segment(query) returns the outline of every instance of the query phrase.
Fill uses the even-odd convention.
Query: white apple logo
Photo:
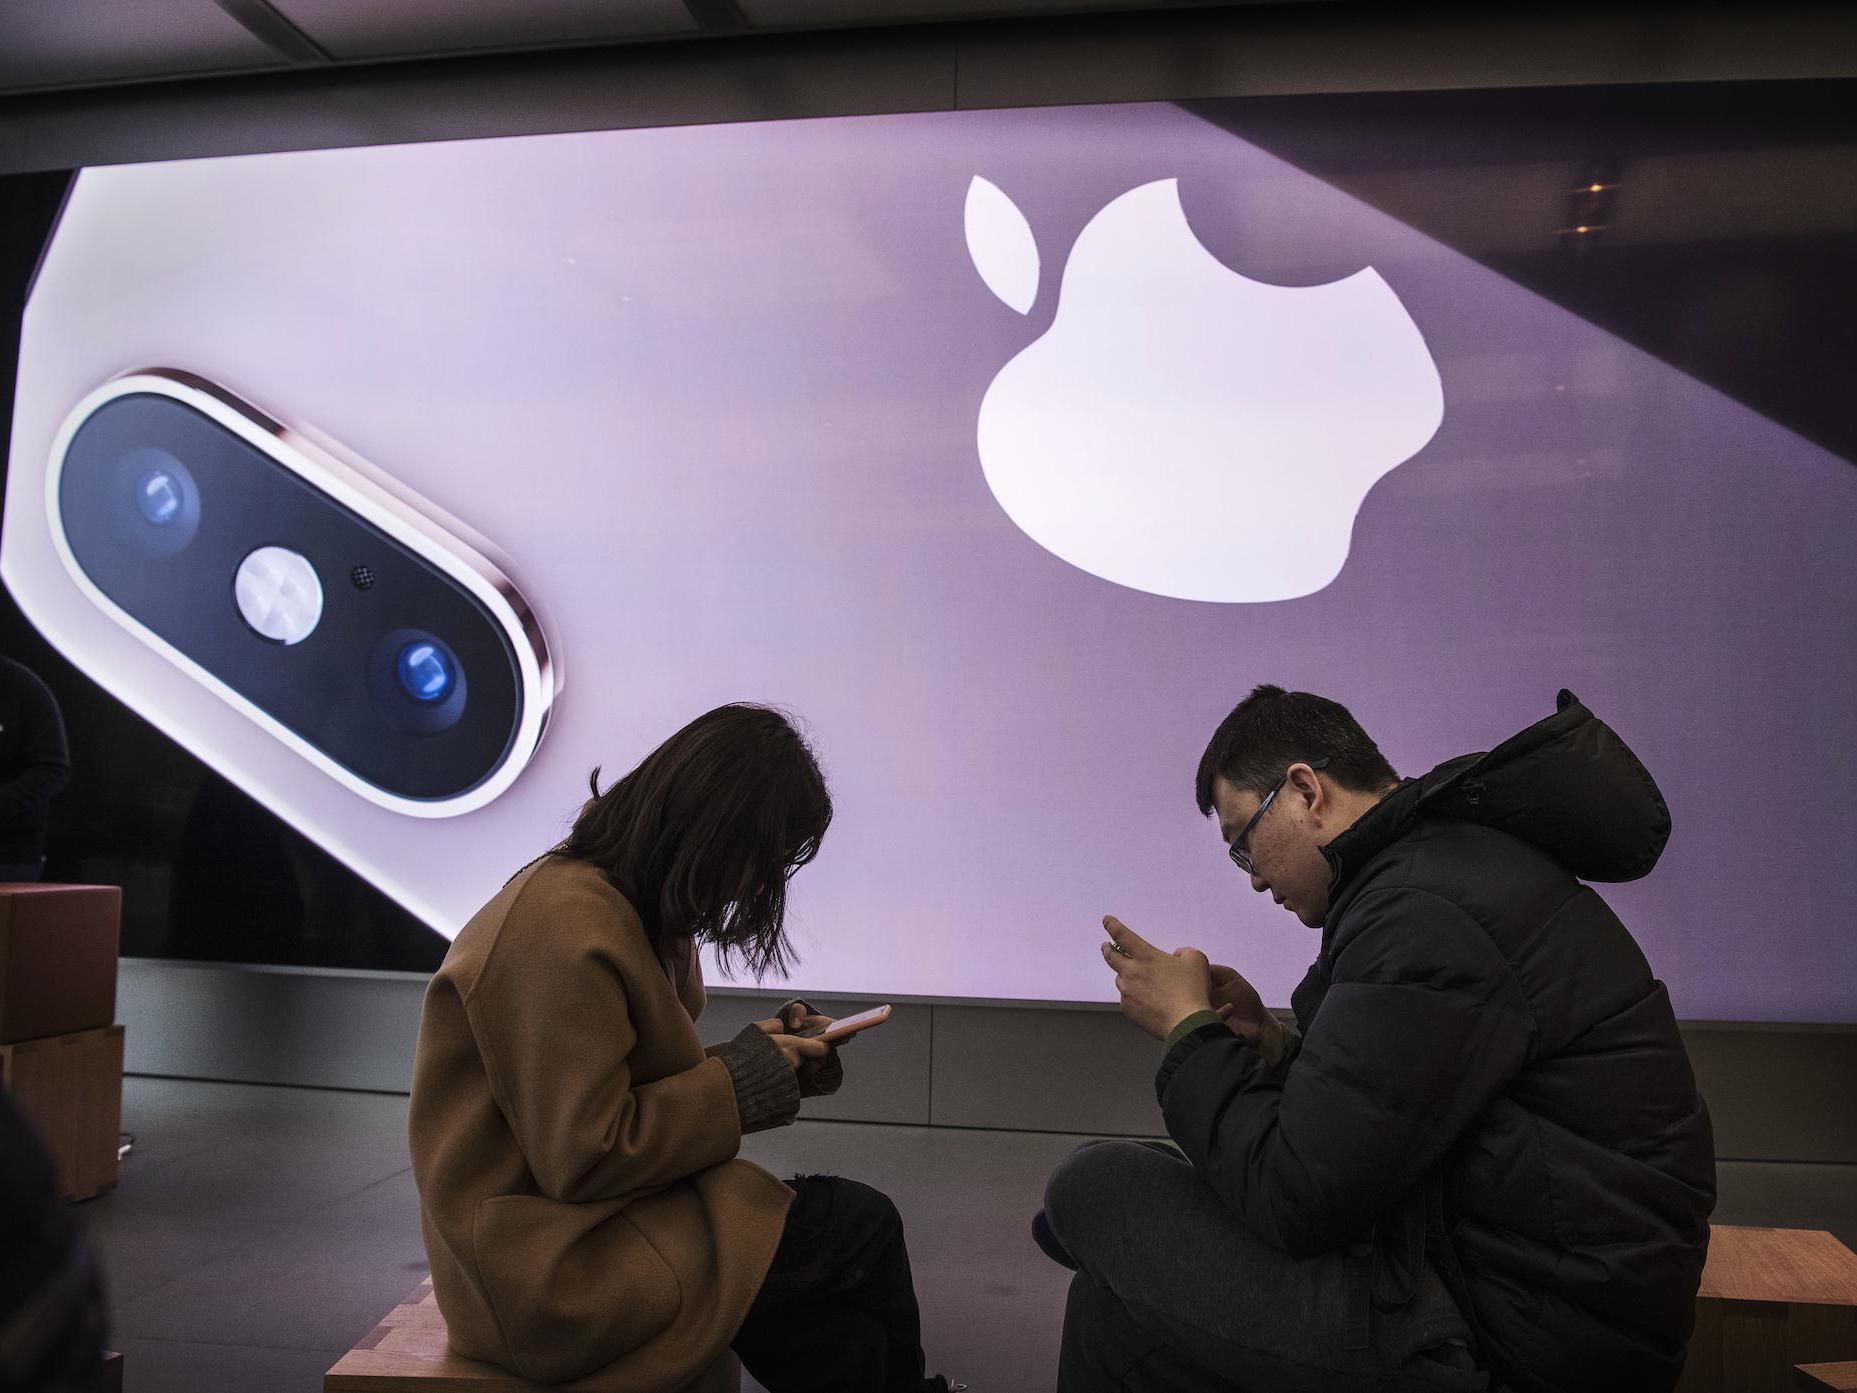
[[[1003,510],[1032,540],[1079,569],[1123,586],[1169,597],[1218,602],[1273,602],[1312,594],[1335,580],[1347,558],[1355,516],[1372,484],[1424,447],[1443,420],[1441,379],[1419,330],[1392,289],[1371,266],[1333,283],[1300,288],[1268,285],[1235,274],[1204,249],[1186,222],[1174,179],[1140,185],[1099,210],[1079,235],[1066,266],[1051,328],[1003,367],[987,390],[978,418],[977,443],[987,482]],[[966,198],[966,236],[973,263],[995,295],[1023,314],[1036,300],[1039,266],[1035,238],[1019,209],[992,183],[975,177]]]

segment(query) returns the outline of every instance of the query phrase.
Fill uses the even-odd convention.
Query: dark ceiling
[[[1171,8],[1170,0],[546,0],[426,0],[396,4],[373,0],[132,0],[5,0],[0,5],[0,95],[191,78],[502,52],[519,52],[782,31],[835,29]]]

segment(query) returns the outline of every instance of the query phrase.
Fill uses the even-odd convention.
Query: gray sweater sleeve
[[[837,1048],[833,1047],[825,1057],[804,1059],[796,1074],[801,1098],[829,1095],[836,1092],[843,1083],[844,1069]],[[802,999],[795,998],[782,1005],[777,1014],[778,1018],[784,1022],[788,1020],[790,1008],[799,1007],[803,1016],[812,1016],[821,1014],[814,1006]]]
[[[778,1046],[758,1026],[750,1024],[717,1052],[731,1074],[742,1135],[791,1123],[798,1114],[801,1092],[795,1072],[787,1063]]]

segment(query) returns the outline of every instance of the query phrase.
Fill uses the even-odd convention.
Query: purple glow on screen
[[[85,172],[29,306],[1,564],[22,607],[78,665],[363,874],[449,932],[560,830],[595,762],[618,771],[695,713],[726,699],[773,700],[805,718],[840,810],[819,858],[792,887],[800,991],[1066,1001],[1111,1000],[1096,923],[1108,911],[1164,946],[1199,945],[1284,1003],[1318,939],[1249,890],[1190,799],[1195,762],[1219,718],[1258,681],[1314,690],[1347,703],[1403,774],[1505,739],[1570,687],[1637,750],[1670,800],[1675,835],[1647,881],[1605,889],[1688,1019],[1857,1021],[1843,913],[1857,887],[1840,849],[1857,841],[1842,746],[1857,714],[1853,465],[1346,194],[1174,106],[1136,106],[864,118],[376,148]],[[548,739],[513,788],[480,812],[425,822],[365,804],[84,606],[42,537],[44,451],[72,402],[118,371],[180,365],[331,437],[491,539],[552,624],[568,679]],[[1107,217],[1120,198],[1171,179],[1179,194]],[[994,187],[977,234],[967,212],[977,176]]]

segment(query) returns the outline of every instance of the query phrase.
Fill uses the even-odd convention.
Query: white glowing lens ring
[[[292,647],[309,637],[320,621],[324,600],[321,584],[312,564],[298,552],[278,546],[263,546],[246,555],[234,577],[234,597],[241,616],[254,631],[267,640]]]
[[[147,369],[118,377],[84,397],[64,420],[53,442],[46,476],[45,499],[52,543],[71,578],[95,605],[135,637],[339,783],[375,805],[422,819],[458,816],[486,806],[512,785],[537,750],[557,689],[554,667],[538,616],[507,575],[477,547],[435,519],[439,512],[409,495],[389,491],[366,472],[203,379],[172,369]],[[370,783],[276,720],[120,608],[85,574],[66,535],[58,497],[68,450],[79,428],[106,403],[131,395],[157,395],[190,407],[304,480],[316,491],[376,527],[461,586],[481,604],[508,640],[516,659],[521,690],[521,712],[515,735],[501,762],[478,784],[457,796],[430,800],[406,798]]]

